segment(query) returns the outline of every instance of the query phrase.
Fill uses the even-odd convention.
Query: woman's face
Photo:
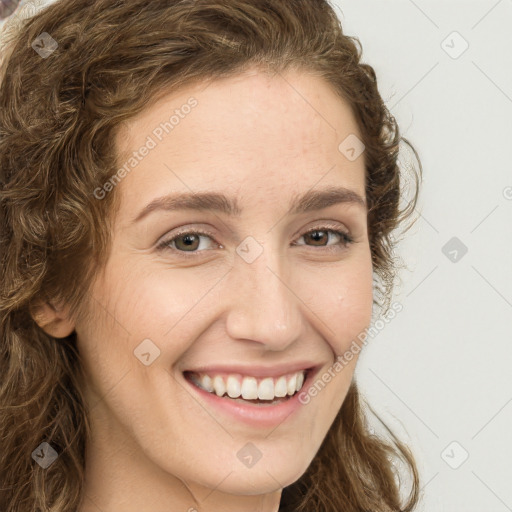
[[[321,79],[296,71],[270,77],[253,69],[250,74],[190,87],[164,97],[132,120],[118,133],[119,168],[128,163],[112,193],[119,194],[120,208],[115,219],[111,256],[103,272],[98,274],[87,300],[94,321],[75,323],[88,381],[87,394],[94,433],[87,454],[87,496],[105,512],[123,504],[123,510],[169,511],[169,503],[179,504],[175,510],[253,510],[248,504],[265,503],[277,507],[281,489],[299,479],[312,461],[343,402],[353,376],[357,355],[340,371],[332,370],[335,360],[370,323],[372,310],[372,266],[365,204],[341,193],[343,188],[365,200],[364,155],[354,143],[361,136],[349,107]],[[262,403],[217,396],[225,385],[233,396],[242,391],[247,398],[260,393]],[[300,398],[293,394],[302,371],[310,368]],[[184,372],[194,372],[212,393],[197,388]],[[337,189],[330,201],[320,196],[329,189]],[[317,380],[317,393],[305,393]],[[276,392],[279,403],[268,405]],[[349,244],[339,231],[354,239]]]

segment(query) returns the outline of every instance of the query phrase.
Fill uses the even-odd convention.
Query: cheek
[[[159,365],[168,365],[177,360],[189,349],[194,338],[190,333],[209,320],[214,310],[207,292],[213,289],[225,271],[206,270],[202,273],[182,268],[161,268],[148,271],[149,265],[143,267],[119,261],[107,268],[102,280],[98,280],[91,289],[88,320],[77,326],[80,349],[94,388],[107,389],[115,384],[129,371],[140,372],[142,365],[136,354],[143,349],[144,354],[149,349],[151,358]]]
[[[132,345],[146,338],[157,340],[162,340],[197,317],[198,305],[204,297],[206,291],[211,287],[204,278],[183,269],[161,269],[151,272],[144,269],[137,269],[132,266],[130,273],[122,272],[112,272],[109,277],[95,292],[98,302],[104,302],[105,308],[96,308],[100,317],[105,320],[97,324],[102,333],[107,336],[111,343],[126,343],[127,337]],[[217,277],[212,277],[212,286]]]
[[[314,325],[323,325],[321,331],[334,352],[338,355],[346,350],[353,340],[368,327],[371,321],[373,309],[373,274],[371,262],[365,257],[345,265],[341,264],[309,273],[307,279],[302,278],[301,283],[304,296],[308,297],[307,306],[318,318]]]
[[[322,369],[308,389],[304,389],[300,396],[301,403],[310,408],[311,412],[304,427],[309,434],[309,441],[319,447],[344,401],[353,377],[360,351],[353,347],[354,340],[359,344],[358,335],[363,332],[371,322],[373,301],[373,274],[370,260],[363,256],[361,259],[337,263],[328,269],[316,269],[301,280],[301,286],[304,294],[308,290],[307,309],[312,312],[310,321],[322,335],[332,352],[332,364]]]
[[[130,273],[125,272],[128,265],[118,265],[110,266],[104,274],[105,278],[95,283],[88,298],[88,317],[77,325],[78,344],[87,372],[95,389],[107,389],[118,383],[128,371],[139,370],[142,364],[133,351],[146,339],[154,340],[157,352],[159,348],[161,333],[173,327],[169,316],[165,317],[164,313],[179,310],[180,301],[175,294],[165,293],[163,289],[156,286],[157,280],[132,269]]]

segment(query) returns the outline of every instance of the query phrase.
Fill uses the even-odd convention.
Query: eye
[[[201,237],[213,239],[213,234],[206,231],[202,231],[184,230],[163,241],[157,246],[157,250],[161,250],[181,253],[185,257],[194,257],[195,254],[203,251],[199,249],[201,245]],[[342,230],[335,229],[331,226],[319,226],[303,234],[300,238],[312,241],[314,247],[318,247],[323,248],[329,251],[343,250],[354,242],[353,238],[349,234]],[[323,244],[329,241],[329,234],[339,238],[338,242],[328,245]],[[298,245],[308,245],[306,244],[295,244]],[[221,248],[221,244],[216,244]]]
[[[176,234],[171,238],[163,241],[162,243],[158,245],[157,249],[162,250],[170,250],[176,252],[198,252],[198,243],[201,237],[213,238],[212,233],[201,231],[183,231]],[[171,247],[174,243],[175,247]]]
[[[353,238],[347,233],[345,231],[334,229],[328,226],[322,226],[310,230],[300,237],[314,241],[313,242],[314,246],[319,247],[329,247],[329,250],[337,250],[345,248],[354,242]],[[329,234],[333,234],[338,237],[339,237],[340,241],[334,244],[324,246],[322,241],[328,241],[329,237]],[[319,243],[321,245],[315,245]],[[303,245],[302,243],[297,245]]]

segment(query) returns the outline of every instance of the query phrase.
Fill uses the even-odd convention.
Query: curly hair
[[[38,326],[32,314],[36,305],[50,300],[68,303],[73,317],[83,314],[84,299],[95,274],[105,263],[111,250],[112,222],[119,205],[115,190],[100,201],[92,193],[119,169],[114,139],[122,124],[163,96],[187,84],[237,75],[252,66],[279,73],[291,68],[312,72],[326,80],[341,98],[349,103],[363,137],[365,159],[368,233],[374,271],[374,304],[388,311],[398,266],[394,251],[396,241],[392,232],[411,216],[416,205],[422,171],[416,149],[404,138],[381,98],[374,69],[363,61],[360,40],[345,35],[334,8],[325,0],[58,0],[21,24],[5,46],[0,73],[0,508],[4,512],[67,512],[77,510],[83,496],[86,444],[91,431],[83,392],[85,380],[75,332],[63,340],[51,337]],[[283,489],[280,511],[318,512],[413,511],[419,500],[419,475],[412,452],[391,433],[392,442],[371,434],[355,380],[317,454],[305,473],[295,483]],[[400,141],[411,147],[419,166],[414,171],[415,187],[412,199],[400,209],[403,181],[398,158]],[[413,474],[407,502],[402,504],[401,489],[391,459],[399,457]],[[45,440],[60,454],[47,470],[34,463],[32,452]],[[32,44],[44,32],[55,40],[59,46],[43,59]]]

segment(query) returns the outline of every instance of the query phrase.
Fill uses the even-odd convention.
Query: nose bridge
[[[227,317],[227,327],[229,335],[234,339],[244,339],[264,343],[270,350],[282,350],[299,337],[302,324],[300,309],[301,302],[293,290],[293,284],[289,282],[291,274],[277,251],[272,251],[267,247],[263,248],[257,241],[249,239],[241,243],[237,250],[234,265],[229,277],[229,285],[232,298]]]

